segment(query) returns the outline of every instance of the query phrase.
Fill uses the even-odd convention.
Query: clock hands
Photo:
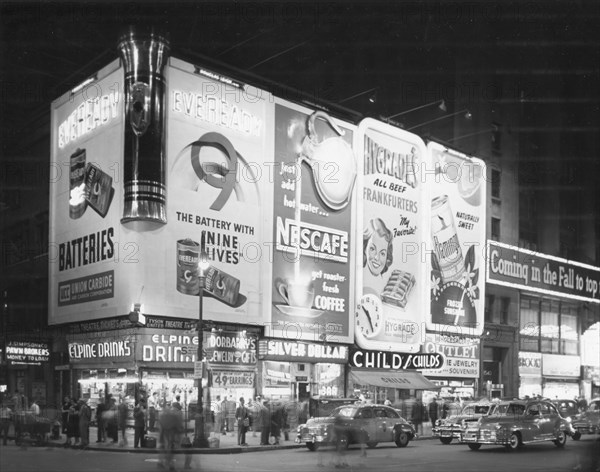
[[[362,309],[366,315],[370,325],[372,333],[374,330],[374,329],[371,317],[369,312],[363,306]]]

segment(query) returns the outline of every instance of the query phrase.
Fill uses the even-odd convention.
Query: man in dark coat
[[[261,419],[261,438],[260,445],[268,445],[271,428],[271,417],[270,406],[268,400],[265,400],[263,405],[261,405],[260,413]]]
[[[431,421],[432,427],[435,427],[435,424],[438,418],[438,411],[439,405],[437,402],[436,398],[434,397],[431,403],[429,404],[428,409],[429,417]]]
[[[103,414],[107,409],[103,399],[101,399],[96,408],[97,437],[96,443],[104,442],[106,438],[105,423],[105,418],[103,418]]]

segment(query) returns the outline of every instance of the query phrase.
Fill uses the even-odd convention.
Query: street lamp
[[[196,361],[203,363],[203,294],[205,283],[205,272],[208,268],[209,262],[205,249],[205,234],[203,230],[200,245],[200,252],[198,260],[199,292],[198,298],[199,304],[197,328],[198,336],[198,344]],[[208,443],[205,434],[205,428],[204,420],[205,416],[203,410],[203,388],[202,384],[203,378],[203,374],[197,378],[197,389],[198,393],[197,410],[195,420],[195,428],[194,447],[208,447]],[[202,373],[204,372],[204,368],[202,368]]]

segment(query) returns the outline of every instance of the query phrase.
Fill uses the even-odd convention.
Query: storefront
[[[523,352],[519,352],[519,377],[520,381],[519,388],[519,398],[524,398],[528,397],[532,398],[542,395],[542,357],[541,353],[521,351]]]
[[[395,353],[387,351],[370,351],[352,348],[348,362],[349,370],[347,390],[350,396],[364,398],[375,403],[383,404],[386,400],[395,403],[410,396],[414,397],[421,396],[422,392],[432,392],[440,389],[434,382],[429,380],[419,371],[425,368],[435,370],[443,368],[445,360],[443,354],[437,353],[416,354],[404,353]]]
[[[4,378],[0,380],[0,391],[5,398],[10,402],[16,391],[21,395],[24,406],[28,407],[34,400],[41,406],[52,404],[52,399],[49,394],[48,373],[50,357],[50,343],[43,341],[9,340],[6,344],[6,352],[4,357],[6,364],[6,370],[2,369]]]
[[[552,399],[572,399],[580,395],[580,385],[581,365],[579,356],[568,356],[548,354],[542,354],[542,378],[543,382],[542,391],[542,396]]]
[[[298,341],[291,341],[280,339],[261,339],[259,343],[258,356],[261,363],[261,387],[260,391],[265,398],[281,399],[285,401],[295,401],[302,402],[311,397],[341,397],[345,396],[344,383],[344,366],[348,360],[348,347],[344,345],[336,345]]]

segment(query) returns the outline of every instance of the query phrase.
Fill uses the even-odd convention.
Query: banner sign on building
[[[431,310],[427,322],[427,330],[441,332],[449,326],[461,327],[463,335],[482,335],[484,322],[485,282],[483,275],[486,222],[486,170],[484,162],[478,159],[472,158],[434,142],[430,142],[427,147],[431,157],[432,172],[427,174],[427,182],[431,190],[430,216],[431,222]]]
[[[581,263],[543,254],[490,240],[487,247],[487,281],[491,283],[550,295],[554,295],[589,302],[600,303],[600,268]]]
[[[359,186],[357,238],[361,248],[356,251],[357,303],[354,312],[355,335],[356,343],[363,349],[399,352],[418,352],[421,342],[426,314],[429,304],[429,279],[423,257],[424,243],[429,233],[428,208],[429,194],[421,171],[427,168],[428,157],[424,143],[418,136],[372,119],[365,119],[360,123],[355,142],[355,148],[359,161]]]
[[[530,352],[520,351],[518,355],[518,359],[519,363],[518,368],[519,372],[519,376],[523,376],[542,377],[542,354],[537,352]]]
[[[357,173],[355,157],[352,148],[353,126],[335,119],[320,111],[314,112],[278,99],[275,104],[273,238],[272,284],[270,288],[272,296],[271,321],[267,330],[267,336],[298,340],[342,342],[352,342],[351,314],[353,273],[352,268],[355,181]]]
[[[254,387],[256,374],[252,371],[237,371],[215,370],[211,370],[211,384],[213,387],[228,388],[249,388]]]
[[[542,359],[542,375],[545,377],[580,377],[581,373],[581,364],[579,356],[573,356],[549,354],[543,354]]]

